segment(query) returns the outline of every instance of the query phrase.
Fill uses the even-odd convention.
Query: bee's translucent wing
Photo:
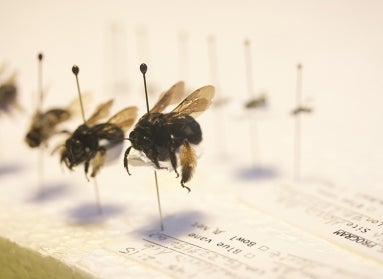
[[[1,63],[3,64],[0,64],[0,77],[2,75],[6,68],[7,67],[5,63]]]
[[[14,85],[16,83],[16,79],[18,74],[17,71],[14,71],[8,78],[4,83],[4,84],[9,85]]]
[[[150,111],[150,113],[154,113],[161,112],[169,105],[173,104],[178,103],[183,96],[184,94],[184,90],[185,86],[183,81],[180,81],[172,86],[170,89],[165,92],[161,94],[157,102]]]
[[[181,102],[172,112],[179,114],[187,114],[196,117],[207,109],[210,105],[215,94],[215,90],[213,86],[208,85],[196,90],[192,93]]]
[[[131,127],[134,123],[137,116],[137,107],[133,106],[124,109],[120,111],[113,116],[108,120],[108,123],[111,123],[116,125],[122,129],[124,131],[125,131]]]
[[[93,126],[99,120],[108,116],[109,114],[110,107],[112,106],[113,102],[112,98],[111,100],[108,101],[99,105],[91,116],[86,122],[86,125],[91,126]]]
[[[76,117],[80,115],[81,115],[81,104],[78,97],[76,97],[67,105],[66,110],[70,113],[71,117]],[[82,101],[84,108],[85,111],[88,111],[89,107],[90,102],[91,104],[92,98],[92,94],[89,92],[84,92],[86,93],[82,93]]]

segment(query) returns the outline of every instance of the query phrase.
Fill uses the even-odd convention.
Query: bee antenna
[[[146,79],[147,65],[144,63],[143,62],[140,66],[140,70],[143,76],[144,83],[145,95],[146,101],[147,113],[149,113],[149,105],[147,89]]]
[[[61,144],[57,146],[51,151],[50,155],[52,155],[58,150],[61,148],[65,147],[65,144]]]
[[[79,71],[79,67],[77,65],[73,65],[72,70],[73,74],[75,75],[76,79],[77,88],[79,97],[81,110],[82,116],[84,123],[86,122],[85,117],[85,115],[83,105],[81,93],[79,83],[78,77]]]
[[[38,84],[39,100],[38,109],[41,110],[41,108],[43,101],[43,85],[42,87],[43,80],[42,65],[43,55],[44,54],[40,53],[38,55]]]

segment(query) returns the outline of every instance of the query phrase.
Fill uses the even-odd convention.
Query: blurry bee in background
[[[300,106],[296,108],[290,113],[293,115],[297,115],[301,113],[311,113],[313,111],[311,107],[304,106]]]
[[[267,103],[267,99],[266,94],[261,94],[260,96],[253,98],[244,104],[247,109],[254,109],[264,107],[266,107]]]
[[[88,178],[90,163],[92,167],[91,177],[95,177],[105,161],[106,151],[114,146],[123,142],[124,138],[124,132],[133,125],[137,115],[137,107],[128,107],[122,110],[110,118],[107,122],[103,123],[97,124],[99,120],[107,116],[110,108],[113,103],[113,99],[98,106],[93,114],[84,124],[80,125],[66,141],[64,147],[62,148],[60,162],[63,163],[71,170],[76,166],[82,163],[84,163],[85,176]]]
[[[77,99],[70,104],[67,108],[54,108],[42,113],[41,109],[44,96],[42,86],[42,64],[43,54],[39,53],[38,55],[39,69],[38,75],[39,83],[39,88],[40,94],[38,104],[30,125],[30,127],[25,137],[25,141],[29,147],[34,148],[38,147],[42,144],[47,145],[47,142],[50,137],[60,132],[55,129],[57,126],[62,123],[69,119],[75,113],[74,108],[77,104]],[[65,132],[67,131],[60,131]]]
[[[179,82],[161,96],[153,108],[147,113],[141,117],[129,136],[131,145],[126,151],[124,157],[124,166],[129,174],[128,163],[128,156],[131,148],[141,151],[152,161],[157,168],[161,168],[159,161],[165,161],[170,160],[172,166],[178,177],[176,152],[178,152],[181,166],[181,186],[190,192],[190,188],[184,185],[191,179],[197,162],[196,155],[191,145],[192,144],[198,145],[202,139],[202,133],[199,123],[193,118],[208,108],[214,95],[214,87],[209,85],[196,90],[183,100],[178,106],[168,113],[161,113],[165,108],[177,100],[180,90],[183,90],[184,86],[183,82]]]
[[[47,140],[52,136],[58,133],[68,131],[57,131],[56,127],[70,118],[72,114],[70,109],[72,106],[71,104],[67,109],[63,109],[57,108],[51,109],[45,112],[42,112],[39,110],[36,111],[32,119],[30,127],[25,137],[26,143],[32,148],[38,147],[42,144],[47,144]]]
[[[13,107],[15,107],[20,110],[22,110],[21,106],[17,103],[17,97],[16,74],[14,73],[5,81],[1,83],[0,88],[0,112],[2,112],[9,113]]]

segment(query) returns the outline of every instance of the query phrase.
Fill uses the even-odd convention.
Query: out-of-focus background
[[[312,172],[319,168],[332,177],[340,169],[352,169],[353,180],[363,181],[369,172],[370,184],[380,180],[383,175],[379,167],[383,161],[383,153],[380,147],[383,134],[380,128],[383,51],[381,1],[299,1],[170,1],[113,1],[87,1],[1,1],[0,18],[0,63],[6,63],[9,71],[17,70],[21,103],[30,115],[33,111],[37,88],[37,52],[44,52],[44,83],[47,90],[45,106],[67,103],[76,96],[74,77],[70,70],[73,64],[79,64],[81,88],[103,98],[115,97],[117,106],[136,105],[143,107],[142,79],[138,67],[142,61],[149,65],[148,80],[153,103],[158,94],[180,79],[184,80],[189,91],[209,83],[217,85],[217,96],[230,98],[231,104],[238,104],[248,98],[243,41],[250,40],[253,86],[255,96],[262,91],[267,92],[269,108],[266,116],[262,115],[258,126],[260,156],[266,164],[280,164],[283,173],[291,174],[293,135],[293,120],[288,114],[295,105],[296,63],[303,63],[303,101],[314,107],[315,113],[303,118],[302,168]],[[239,146],[247,146],[247,136],[236,132],[236,125],[227,124],[223,133],[225,148],[235,156]],[[24,129],[26,114],[12,120],[13,134]],[[231,123],[237,111],[229,106],[224,111],[224,122]],[[209,149],[215,144],[210,132],[207,138]],[[210,59],[215,59],[215,70],[212,74]],[[339,177],[346,180],[350,173],[347,171]],[[214,38],[215,45],[208,45],[209,38]],[[310,156],[313,149],[317,156]],[[214,53],[209,59],[209,51]],[[291,150],[281,156],[285,150]]]

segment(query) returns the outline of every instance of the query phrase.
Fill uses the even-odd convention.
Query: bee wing
[[[8,79],[3,83],[9,85],[14,85],[16,82],[16,80],[18,73],[19,72],[15,71],[8,77]]]
[[[137,116],[137,107],[133,106],[124,109],[120,111],[113,116],[108,120],[108,123],[110,123],[114,124],[118,126],[124,131],[125,131],[133,125]]]
[[[196,90],[192,93],[181,102],[172,112],[179,114],[187,114],[196,117],[207,109],[210,105],[215,94],[215,90],[213,86],[208,85]]]
[[[183,81],[180,81],[172,86],[170,89],[165,92],[162,93],[156,103],[150,111],[150,113],[153,113],[162,112],[168,105],[178,103],[184,94],[184,90],[185,86]]]
[[[0,77],[2,75],[6,68],[6,64],[4,63],[3,62],[0,66]]]
[[[66,109],[70,114],[72,116],[76,116],[81,115],[81,105],[80,101],[78,97],[77,97],[71,101],[67,106]],[[92,94],[89,92],[85,92],[87,93],[82,93],[82,100],[85,111],[88,111],[89,105],[91,103],[92,99]]]
[[[108,116],[110,108],[112,105],[113,104],[113,100],[112,99],[108,101],[99,105],[91,116],[86,122],[86,125],[91,126],[92,126],[99,120],[107,116]]]

